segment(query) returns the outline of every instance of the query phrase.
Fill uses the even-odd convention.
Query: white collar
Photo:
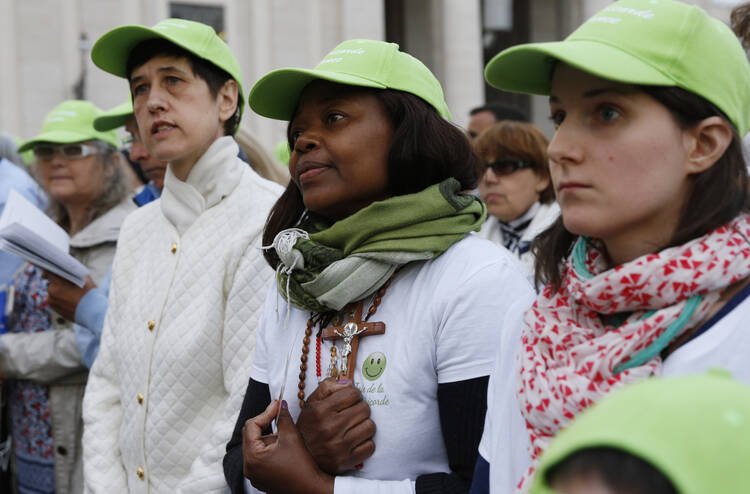
[[[161,200],[161,208],[164,215],[175,227],[181,236],[204,211],[214,206],[231,193],[239,182],[245,164],[237,158],[238,146],[231,136],[225,136],[214,141],[194,165],[189,174],[186,181],[181,181],[173,173],[170,165],[167,168]]]
[[[528,222],[535,217],[540,207],[540,203],[541,202],[537,201],[521,216],[505,224],[509,226],[514,229],[523,224]]]

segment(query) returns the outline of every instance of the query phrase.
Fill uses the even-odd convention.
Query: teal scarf
[[[479,230],[486,216],[486,209],[483,203],[474,196],[460,193],[460,182],[451,178],[415,194],[396,196],[383,201],[376,202],[344,219],[329,225],[307,226],[305,230],[293,229],[280,232],[272,244],[282,262],[277,272],[278,292],[293,305],[303,310],[313,312],[338,311],[349,303],[371,295],[401,266],[410,262],[435,258],[470,232]]]

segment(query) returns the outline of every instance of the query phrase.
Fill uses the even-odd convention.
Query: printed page
[[[83,286],[85,282],[85,277],[88,271],[80,262],[68,254],[69,244],[69,238],[66,232],[51,219],[15,190],[11,190],[0,220],[0,248],[14,254],[35,265],[69,280],[79,286]]]

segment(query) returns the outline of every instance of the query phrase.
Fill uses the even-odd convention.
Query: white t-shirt
[[[353,381],[371,407],[371,417],[378,428],[374,438],[376,451],[352,477],[336,477],[335,493],[414,492],[414,481],[421,474],[450,471],[440,425],[437,397],[438,384],[461,381],[487,375],[491,372],[497,342],[504,337],[505,328],[517,329],[523,313],[533,300],[534,293],[519,262],[506,251],[485,240],[470,235],[455,244],[436,259],[407,266],[397,274],[372,320],[386,323],[386,334],[361,337]],[[258,330],[251,378],[269,385],[271,398],[278,398],[285,370],[286,357],[291,347],[291,357],[284,395],[293,418],[299,416],[298,379],[302,341],[309,313],[292,308],[288,328],[283,327],[288,305],[277,295],[275,285],[269,293]],[[317,386],[314,340],[308,354],[305,395],[309,396]],[[330,359],[331,343],[324,340],[321,353],[321,370],[324,375]],[[339,339],[338,350],[339,356],[343,347]]]
[[[488,408],[483,436],[479,448],[480,455],[490,464],[489,482],[491,494],[511,494],[529,465],[530,457],[528,453],[529,439],[515,395],[516,378],[515,371],[515,349],[503,344],[499,350],[488,390]],[[737,379],[750,385],[750,332],[747,328],[747,321],[750,316],[750,297],[746,297],[733,309],[718,320],[703,333],[679,348],[666,359],[662,368],[662,376],[673,376],[702,373],[710,369],[724,369]],[[511,336],[520,341],[521,326],[517,328],[504,327],[503,341]]]

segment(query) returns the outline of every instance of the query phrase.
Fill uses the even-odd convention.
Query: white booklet
[[[65,231],[43,212],[15,190],[11,190],[0,218],[0,249],[12,253],[33,264],[68,280],[82,288],[85,283],[85,277],[88,273],[88,269],[76,259],[69,254],[69,237]]]

